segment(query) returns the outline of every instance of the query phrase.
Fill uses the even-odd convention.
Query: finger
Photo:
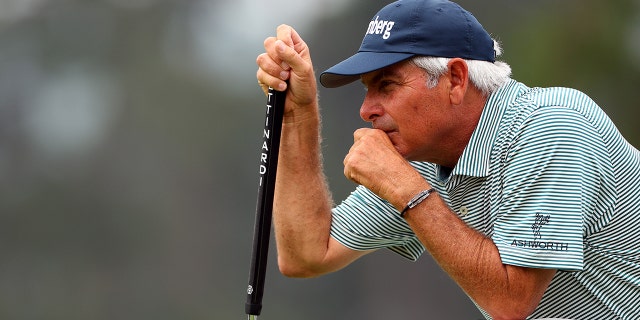
[[[258,84],[261,89],[266,96],[268,96],[268,87],[269,89],[268,85],[267,85],[263,83],[259,80],[258,79]]]
[[[285,70],[295,69],[298,72],[306,73],[310,70],[307,70],[310,64],[310,59],[309,50],[306,44],[299,34],[290,26],[283,24],[277,27],[277,39],[273,44],[277,55],[274,58],[281,66]],[[265,45],[271,45],[272,39],[269,39],[269,43],[265,43]]]
[[[275,77],[268,73],[263,69],[259,68],[256,74],[257,79],[258,83],[265,93],[267,94],[269,86],[279,91],[284,91],[287,87],[287,82],[277,77]]]
[[[288,79],[290,75],[290,71],[282,68],[281,66],[271,59],[267,53],[263,53],[257,57],[256,62],[259,68],[272,76],[280,79],[284,81]]]
[[[283,68],[281,63],[279,63],[273,59],[271,57],[268,53],[264,53],[259,55],[256,59],[256,63],[260,69],[263,69],[267,73],[282,80],[286,80],[289,78],[290,72],[289,70]]]
[[[280,40],[276,40],[274,44],[275,52],[277,56],[274,60],[279,62],[279,66],[285,71],[295,70],[298,74],[307,74],[312,70],[309,70],[310,66],[310,62],[304,59],[295,49],[287,45],[284,41]]]
[[[276,43],[278,39],[274,37],[270,37],[265,39],[264,43],[264,47],[268,56],[274,63],[274,64],[279,66],[283,70],[290,70],[290,66],[285,62],[282,59],[279,55],[276,49]]]
[[[279,91],[284,91],[288,86],[286,82],[290,76],[289,66],[280,59],[275,51],[275,44],[276,40],[275,37],[270,37],[264,40],[264,44],[266,52],[259,55],[256,59],[256,63],[259,68],[257,75],[258,81],[261,86],[266,85],[267,87],[271,87]]]
[[[367,128],[358,128],[360,129],[356,129],[353,134],[354,138],[354,144],[359,142],[365,137],[371,134],[375,129]]]
[[[294,49],[295,51],[304,56],[308,53],[308,48],[306,44],[302,38],[295,29],[290,26],[285,24],[278,26],[277,31],[278,39],[282,40],[286,45]]]
[[[367,132],[368,128],[359,128],[355,130],[353,136],[354,134],[354,140],[358,140]]]
[[[297,41],[300,37],[291,26],[285,24],[281,24],[276,28],[277,39],[282,41],[288,46],[292,48],[294,48],[295,47],[294,42],[294,37],[295,37]]]
[[[293,43],[293,47],[298,53],[303,54],[308,47],[300,35],[293,29],[292,28],[291,38]]]
[[[355,176],[355,172],[352,166],[353,154],[351,150],[350,151],[345,157],[343,161],[343,173],[346,178],[351,181],[358,183],[358,182]]]

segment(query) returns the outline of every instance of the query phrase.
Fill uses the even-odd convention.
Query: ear
[[[459,58],[454,58],[449,61],[448,65],[450,82],[451,85],[449,94],[452,105],[460,105],[463,101],[467,90],[469,85],[468,70],[468,65],[463,59]]]

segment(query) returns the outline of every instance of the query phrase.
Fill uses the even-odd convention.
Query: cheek
[[[399,123],[400,129],[407,132],[408,137],[423,137],[433,131],[436,123],[438,122],[437,117],[433,117],[437,114],[430,113],[427,106],[417,106],[412,108],[412,112],[404,115],[401,123]]]
[[[438,120],[425,112],[417,112],[410,116],[403,119],[398,128],[399,133],[397,139],[392,139],[396,148],[403,156],[408,157],[416,156],[426,148],[430,148],[433,144],[434,140],[437,140],[438,128],[437,124]]]
[[[409,121],[405,122],[399,126],[398,131],[395,135],[389,135],[396,148],[404,155],[410,153],[417,148],[419,148],[421,143],[424,143],[425,138],[428,133],[425,127],[415,121],[415,119],[411,119],[414,121]]]
[[[398,133],[390,133],[389,138],[394,147],[399,154],[405,158],[410,158],[413,153],[412,141],[405,139],[405,137]]]

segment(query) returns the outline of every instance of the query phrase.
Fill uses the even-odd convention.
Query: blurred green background
[[[0,0],[0,319],[243,319],[257,189],[259,147],[266,100],[255,82],[255,57],[262,52],[262,42],[281,22],[295,26],[311,48],[318,73],[356,51],[370,18],[385,3],[365,0],[269,1],[247,0]],[[633,146],[640,146],[639,113],[640,85],[640,0],[599,1],[595,0],[536,1],[512,0],[475,1],[461,1],[504,46],[503,59],[512,65],[514,78],[533,86],[570,86],[586,92],[602,106]],[[279,319],[478,319],[481,315],[427,254],[414,264],[384,250],[368,256],[340,272],[316,279],[302,280],[284,278],[277,271],[273,250],[268,270],[262,319]],[[342,160],[350,145],[352,131],[365,124],[358,118],[358,108],[364,92],[358,84],[336,89],[320,89],[325,135],[324,146],[327,174],[337,202],[355,187],[342,176]]]

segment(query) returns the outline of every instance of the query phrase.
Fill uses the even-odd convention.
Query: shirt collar
[[[478,124],[471,137],[451,175],[461,175],[479,177],[486,177],[489,173],[491,152],[496,140],[502,118],[507,108],[512,101],[528,89],[525,85],[514,80],[510,80],[489,96],[481,114]],[[436,166],[438,177],[443,178],[450,175],[439,166]]]

